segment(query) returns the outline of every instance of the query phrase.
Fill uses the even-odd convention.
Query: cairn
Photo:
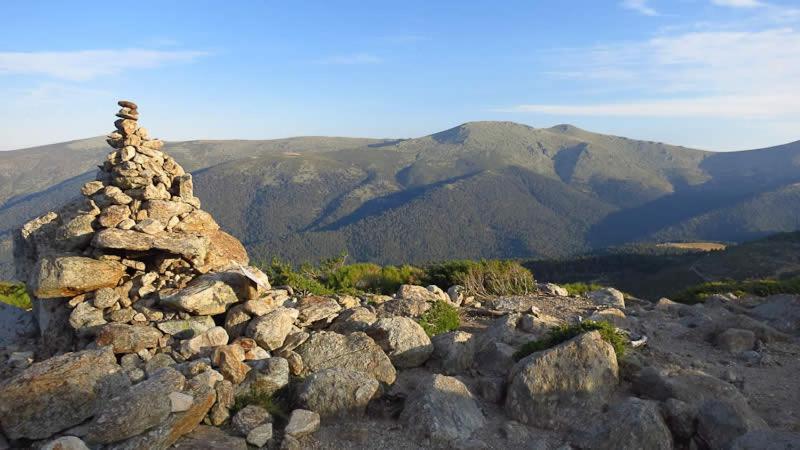
[[[120,101],[114,131],[108,135],[107,142],[114,149],[99,168],[95,180],[87,183],[81,189],[82,196],[59,210],[34,219],[22,228],[15,242],[18,278],[27,281],[44,346],[52,353],[78,349],[90,344],[94,338],[102,345],[135,337],[130,349],[121,344],[115,353],[136,352],[145,348],[166,349],[174,343],[172,338],[189,320],[206,328],[215,326],[211,315],[224,313],[228,305],[255,297],[255,292],[269,287],[265,276],[255,268],[245,269],[248,259],[246,251],[239,241],[222,231],[211,215],[201,209],[200,200],[194,196],[192,177],[171,157],[163,152],[164,141],[151,138],[146,128],[139,126],[139,110],[134,102]]]

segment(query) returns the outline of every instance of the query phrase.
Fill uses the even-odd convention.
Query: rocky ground
[[[533,295],[484,298],[465,297],[458,286],[448,290],[404,284],[394,296],[302,295],[288,286],[273,287],[263,273],[250,265],[243,245],[222,231],[193,194],[192,180],[138,124],[138,106],[124,101],[108,143],[114,148],[98,171],[97,180],[84,185],[79,201],[27,223],[16,238],[17,269],[33,295],[33,312],[4,309],[0,345],[0,448],[71,449],[266,449],[446,448],[469,449],[777,449],[800,448],[800,298],[792,296],[754,297],[714,296],[703,304],[688,306],[662,299],[654,302],[627,297],[612,287],[573,297],[556,285],[541,284]],[[514,355],[524,344],[547,337],[553,328],[588,321],[611,323],[624,338],[626,349],[614,348],[599,331],[589,331],[527,355]],[[461,328],[430,337],[417,320],[444,303],[461,315]]]
[[[437,301],[452,301],[436,290],[407,285],[394,297],[286,297],[281,305],[250,321],[240,337],[231,326],[212,326],[183,342],[203,342],[188,354],[156,348],[114,356],[113,344],[32,363],[13,346],[4,353],[5,380],[0,390],[0,420],[9,445],[47,449],[48,441],[74,439],[68,448],[219,448],[307,448],[312,449],[415,448],[689,448],[734,449],[796,448],[800,441],[800,343],[800,300],[796,297],[740,298],[717,296],[702,305],[687,306],[663,299],[656,303],[629,298],[622,301],[614,290],[581,297],[542,294],[486,300],[461,307],[462,329],[428,338],[413,318]],[[609,320],[640,344],[619,359],[595,331],[515,362],[511,355],[521,344],[541,337],[551,325],[587,319]],[[285,412],[268,411],[254,404],[234,412],[233,397],[247,397],[253,388],[275,395]],[[95,392],[98,397],[81,411],[73,406],[77,390],[81,393]],[[286,293],[275,289],[263,293],[262,300]],[[52,387],[54,377],[72,381]],[[191,426],[184,426],[191,410]]]

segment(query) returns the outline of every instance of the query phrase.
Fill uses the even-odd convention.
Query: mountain
[[[166,150],[195,175],[196,192],[221,224],[244,242],[256,260],[278,256],[296,261],[314,260],[347,250],[353,259],[383,262],[420,262],[450,258],[510,257],[529,258],[566,256],[613,245],[664,240],[711,240],[740,241],[800,228],[800,142],[759,150],[717,153],[593,133],[568,125],[540,129],[509,122],[471,122],[421,138],[390,140],[310,137],[268,141],[197,141],[168,143]],[[99,138],[1,153],[0,233],[7,233],[28,219],[73,196],[108,150]]]

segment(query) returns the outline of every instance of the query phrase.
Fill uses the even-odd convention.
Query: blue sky
[[[440,1],[367,2],[359,1],[140,1],[132,3],[39,1],[0,3],[0,99],[0,151],[105,134],[111,130],[116,99],[127,98],[139,102],[143,123],[154,135],[170,140],[227,138],[260,139],[305,135],[417,137],[473,120],[510,120],[542,128],[565,122],[594,131],[715,150],[747,149],[780,144],[800,139],[800,3],[783,0],[680,0]]]

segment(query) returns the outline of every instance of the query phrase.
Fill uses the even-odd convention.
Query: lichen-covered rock
[[[641,449],[664,450],[672,450],[674,447],[671,433],[660,413],[656,402],[630,397],[610,408],[608,413],[596,416],[596,421],[584,438],[586,447],[601,450],[637,450]]]
[[[268,350],[274,350],[282,346],[286,338],[292,330],[294,322],[298,317],[299,313],[296,309],[290,308],[279,308],[260,317],[255,318],[248,324],[246,332],[247,336],[251,337],[262,347]]]
[[[121,441],[136,436],[161,423],[172,413],[172,404],[169,395],[173,392],[182,390],[186,381],[184,376],[174,369],[164,367],[150,378],[135,385],[126,391],[120,393],[101,406],[94,419],[89,425],[88,432],[86,438],[87,442],[94,444],[105,444]]]
[[[174,448],[185,450],[247,450],[247,443],[245,439],[226,434],[223,430],[214,426],[199,425],[192,431],[184,436],[174,444]]]
[[[315,296],[307,296],[299,300],[296,307],[299,312],[299,326],[308,326],[318,321],[325,320],[332,320],[342,309],[338,302],[334,299],[329,297]]]
[[[396,371],[389,358],[374,340],[364,333],[356,332],[345,335],[324,331],[315,333],[294,351],[299,354],[304,364],[304,372],[309,374],[330,368],[342,368],[362,372],[370,375],[382,383],[392,384],[396,377]]]
[[[112,395],[127,388],[130,382],[117,363],[112,351],[108,348],[65,354],[37,363],[0,385],[0,423],[5,434],[12,439],[45,439],[58,432],[81,423],[96,414],[99,409]]]
[[[329,368],[312,374],[306,378],[298,389],[297,397],[300,405],[307,409],[318,413],[321,417],[362,416],[368,404],[380,392],[380,383],[370,376],[364,373],[342,368]]]
[[[300,409],[295,409],[291,414],[287,425],[284,431],[287,435],[297,438],[305,436],[313,433],[319,429],[320,423],[320,417],[316,412]]]
[[[389,357],[394,366],[401,368],[418,367],[427,361],[434,349],[430,339],[422,327],[412,319],[404,317],[380,318],[367,332],[384,351]]]
[[[454,375],[464,372],[472,366],[475,354],[475,340],[473,335],[469,333],[458,330],[446,333],[435,336],[431,339],[434,349],[430,359],[428,361],[427,366],[448,375]]]
[[[179,438],[195,429],[207,414],[214,402],[215,396],[214,389],[206,384],[200,383],[194,384],[190,383],[190,389],[184,392],[194,398],[193,404],[187,411],[170,414],[167,418],[156,426],[140,434],[123,441],[108,445],[105,449],[112,450],[164,449],[170,448]]]
[[[614,288],[607,287],[587,293],[587,297],[597,305],[615,307],[613,308],[625,309],[625,305],[624,294],[618,290]]]
[[[359,306],[342,311],[327,329],[342,334],[347,334],[356,331],[366,331],[377,319],[376,315],[367,308]]]
[[[92,241],[92,246],[103,249],[138,251],[159,250],[180,255],[195,263],[205,261],[210,245],[209,239],[204,236],[164,232],[158,235],[152,235],[132,230],[110,229],[105,229],[96,233]]]
[[[52,298],[69,297],[96,290],[106,287],[115,287],[125,273],[127,267],[115,261],[104,261],[78,256],[54,256],[40,259],[34,271],[34,276],[28,285],[35,296],[41,299]]]
[[[158,347],[160,339],[162,335],[157,329],[146,326],[137,326],[124,324],[112,323],[103,326],[97,334],[96,341],[99,346],[111,346],[115,353],[135,353],[144,349],[149,349]]]
[[[546,428],[559,428],[575,426],[581,423],[580,418],[587,414],[595,413],[609,400],[618,383],[618,369],[616,357],[612,346],[603,340],[598,332],[591,331],[550,349],[534,353],[519,361],[511,370],[505,408],[509,416],[521,422]]]
[[[229,306],[239,301],[234,288],[223,278],[215,274],[208,274],[194,279],[187,287],[180,291],[160,297],[160,303],[167,307],[197,315],[213,315],[225,313]]]
[[[410,431],[415,432],[420,439],[430,439],[436,446],[451,446],[456,442],[470,438],[473,433],[486,424],[486,420],[471,392],[462,382],[455,378],[442,375],[432,375],[426,379],[425,384],[418,388],[418,392],[408,398],[401,414],[400,419]]]

